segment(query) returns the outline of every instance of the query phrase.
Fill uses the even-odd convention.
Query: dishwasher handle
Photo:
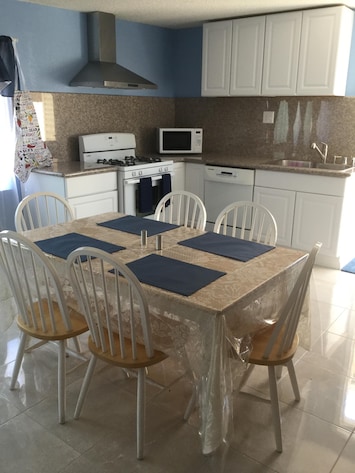
[[[255,169],[235,168],[228,167],[208,166],[208,164],[205,168],[205,181],[216,182],[221,182],[233,184],[248,185],[254,185],[255,175]]]

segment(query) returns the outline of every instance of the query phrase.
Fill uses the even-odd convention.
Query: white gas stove
[[[154,213],[155,206],[166,190],[167,176],[173,177],[173,160],[161,161],[161,157],[150,157],[136,156],[136,142],[135,135],[130,133],[99,133],[94,134],[79,136],[79,149],[80,161],[84,164],[86,168],[99,168],[102,166],[113,166],[117,170],[118,176],[118,210],[127,214],[147,216]],[[140,211],[140,186],[144,181],[145,187],[145,193],[147,188],[147,178],[151,180],[153,197],[153,205],[151,211]],[[165,184],[165,189],[162,188],[161,183],[163,179]]]

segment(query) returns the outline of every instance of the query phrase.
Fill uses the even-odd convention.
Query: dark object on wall
[[[18,81],[17,65],[12,42],[12,38],[5,36],[0,36],[0,93],[2,96],[11,97],[14,95],[15,86]]]
[[[157,89],[155,84],[121,66],[116,63],[116,45],[115,16],[109,13],[97,12],[87,13],[88,57],[89,61],[71,81],[69,85],[74,86],[101,88],[136,89]]]

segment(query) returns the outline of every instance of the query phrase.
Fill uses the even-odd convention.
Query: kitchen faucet
[[[315,149],[320,155],[323,162],[326,163],[328,150],[328,146],[326,143],[322,142],[321,142],[323,146],[323,153],[318,146],[314,141],[311,145],[311,149]]]

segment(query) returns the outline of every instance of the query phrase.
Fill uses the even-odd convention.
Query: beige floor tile
[[[333,473],[353,473],[355,469],[355,435],[352,435],[341,454],[332,472]]]

